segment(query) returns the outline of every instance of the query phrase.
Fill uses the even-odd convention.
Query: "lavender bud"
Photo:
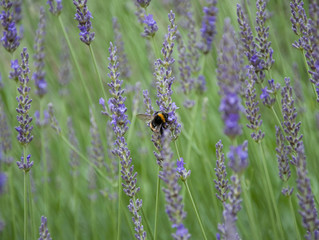
[[[217,157],[216,164],[216,168],[214,169],[217,180],[214,179],[215,187],[217,191],[216,196],[222,203],[226,202],[228,198],[228,191],[229,187],[226,170],[224,153],[222,152],[223,148],[223,144],[222,143],[220,139],[219,141],[216,145],[216,159]]]
[[[153,15],[151,14],[147,15],[145,15],[143,23],[145,24],[144,27],[144,33],[143,31],[142,36],[147,38],[149,37],[153,37],[157,31],[158,29],[157,23],[156,22],[153,18]]]
[[[58,16],[60,15],[63,8],[62,4],[62,0],[48,0],[47,3],[49,6],[49,10],[53,15]]]
[[[14,9],[12,9],[13,4],[14,3],[8,0],[1,0],[0,2],[0,6],[2,6],[2,12],[0,13],[0,17],[1,23],[3,27],[3,36],[1,40],[3,46],[8,52],[12,53],[19,47],[21,38],[18,34],[17,32],[15,19],[14,14]]]
[[[12,70],[9,74],[9,78],[15,80],[18,84],[19,78],[20,74],[21,76],[22,70],[19,64],[18,59],[15,60],[12,60],[11,63],[11,67],[13,71]]]
[[[85,44],[90,45],[93,40],[94,40],[95,34],[94,32],[91,33],[90,31],[92,27],[91,18],[93,18],[90,11],[88,9],[87,4],[87,0],[73,0],[73,4],[76,6],[76,10],[75,19],[79,22],[78,27],[80,31],[80,40],[85,43]]]
[[[177,160],[177,171],[179,174],[182,181],[186,181],[189,176],[190,176],[191,172],[191,170],[187,170],[184,166],[185,162],[184,162],[183,158],[180,158],[180,160]]]
[[[39,232],[40,236],[38,239],[39,240],[52,240],[52,239],[49,232],[47,225],[47,218],[43,216],[41,218],[41,224],[39,228]]]
[[[268,89],[267,85],[266,87],[262,89],[262,94],[260,95],[260,99],[262,99],[264,105],[268,107],[269,108],[273,107],[276,101],[276,95],[279,89],[280,89],[280,85],[279,83],[275,84],[273,79],[272,79],[268,81],[268,83],[270,88]]]
[[[31,155],[28,155],[26,159],[25,160],[23,156],[21,156],[21,160],[16,162],[19,169],[23,170],[25,172],[29,172],[31,169],[34,163],[33,161],[30,162]]]

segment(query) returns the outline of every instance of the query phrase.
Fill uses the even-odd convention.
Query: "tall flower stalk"
[[[122,186],[125,194],[130,198],[128,208],[132,215],[133,215],[132,220],[134,224],[135,235],[136,239],[146,239],[146,233],[142,224],[142,218],[140,214],[140,211],[142,207],[142,200],[136,196],[140,189],[137,185],[137,172],[134,171],[134,166],[132,163],[132,159],[130,155],[124,135],[127,132],[129,120],[126,114],[127,109],[125,105],[126,97],[123,96],[124,90],[122,87],[123,81],[119,79],[120,74],[119,71],[119,66],[117,54],[117,49],[111,42],[109,50],[110,55],[109,60],[110,62],[108,67],[109,71],[108,75],[111,81],[108,85],[109,87],[109,91],[112,96],[108,101],[109,110],[109,114],[111,118],[112,129],[115,134],[116,138],[112,152],[114,155],[119,157],[119,188],[119,218],[120,216],[120,204],[121,200],[120,187]],[[120,231],[120,219],[118,219],[118,229]],[[104,104],[104,100],[100,99],[100,103]],[[118,230],[118,239],[120,238],[120,233]],[[122,181],[120,180],[121,175]]]

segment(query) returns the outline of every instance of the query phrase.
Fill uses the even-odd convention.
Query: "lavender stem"
[[[158,204],[159,200],[160,184],[160,179],[159,174],[160,170],[160,166],[158,166],[158,172],[156,176],[157,176],[157,189],[156,194],[155,211],[154,232],[154,240],[156,240],[157,234],[157,228],[158,212]]]
[[[296,233],[297,239],[300,240],[302,239],[300,235],[300,233],[298,229],[299,229],[298,226],[296,219],[295,212],[295,210],[292,203],[292,197],[290,196],[288,196],[290,210],[292,215],[292,219],[293,217]]]

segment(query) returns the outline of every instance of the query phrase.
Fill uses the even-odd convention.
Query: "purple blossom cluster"
[[[16,23],[14,15],[13,2],[8,0],[1,0],[0,3],[1,8],[2,6],[2,11],[0,14],[0,18],[3,29],[3,36],[1,40],[3,46],[8,52],[12,53],[19,47],[21,38],[18,34],[17,32]]]
[[[247,76],[248,74],[248,78],[245,83],[246,87],[245,92],[245,97],[246,111],[245,109],[247,120],[250,122],[246,126],[254,131],[251,135],[252,139],[256,142],[260,142],[264,137],[265,133],[263,133],[260,129],[262,124],[261,115],[260,113],[259,115],[259,101],[256,100],[257,94],[256,96],[256,91],[255,87],[257,76],[254,70],[254,66],[249,66]]]
[[[269,88],[268,90],[268,86],[262,88],[262,93],[260,96],[260,97],[262,100],[263,104],[269,108],[272,108],[273,106],[276,102],[276,98],[277,92],[278,92],[280,88],[280,84],[278,82],[276,85],[273,79],[269,80],[268,81]]]
[[[126,114],[127,109],[125,105],[124,89],[122,89],[123,81],[119,79],[120,74],[119,71],[119,64],[117,54],[117,48],[111,42],[109,50],[110,55],[109,60],[110,62],[108,67],[109,71],[108,77],[112,80],[108,84],[110,93],[112,97],[108,100],[109,114],[112,120],[111,122],[113,131],[115,133],[116,139],[114,143],[112,152],[114,155],[119,157],[121,166],[121,176],[123,180],[122,184],[124,193],[130,197],[130,203],[128,207],[133,216],[132,220],[135,226],[135,235],[136,239],[146,239],[146,233],[142,224],[142,219],[139,212],[142,206],[142,200],[135,197],[141,188],[136,185],[137,181],[137,172],[134,172],[134,166],[132,163],[132,159],[130,155],[124,135],[128,129],[129,120]],[[100,104],[105,108],[104,100],[101,97]]]
[[[136,0],[140,7],[145,8],[147,8],[149,5],[151,1],[152,0]]]
[[[184,226],[183,221],[186,217],[186,212],[183,210],[184,206],[182,203],[182,197],[180,194],[181,188],[178,183],[179,175],[176,168],[174,163],[172,160],[173,154],[170,148],[170,140],[171,138],[168,130],[165,130],[162,135],[161,140],[162,150],[161,148],[162,164],[162,171],[159,172],[159,176],[163,181],[165,185],[163,191],[165,195],[166,205],[166,212],[172,225],[172,228],[176,228],[176,232],[172,235],[174,239],[189,239],[190,235],[187,228]]]
[[[218,84],[220,88],[221,101],[220,108],[219,108],[222,113],[222,118],[225,124],[224,133],[231,138],[235,138],[236,136],[240,135],[242,131],[242,127],[239,123],[240,115],[242,108],[241,101],[239,96],[241,87],[240,74],[243,70],[243,64],[236,43],[235,31],[234,30],[230,23],[230,19],[225,19],[224,32],[220,45],[219,49],[218,64],[217,74]]]
[[[85,44],[90,45],[93,40],[94,40],[95,34],[94,32],[90,32],[92,27],[91,18],[93,18],[90,11],[88,9],[87,4],[87,0],[73,0],[73,4],[76,6],[76,10],[75,19],[79,22],[78,27],[80,31],[80,40],[85,43]]]
[[[49,6],[49,10],[53,15],[58,16],[61,14],[63,8],[62,4],[62,0],[48,0],[47,3]]]
[[[282,88],[281,92],[282,98],[281,102],[282,104],[282,112],[284,121],[283,122],[283,127],[286,135],[286,139],[289,143],[292,149],[296,151],[301,143],[301,141],[303,137],[303,135],[299,133],[300,131],[301,122],[297,122],[297,113],[294,102],[295,102],[291,85],[290,80],[289,78],[285,78],[285,83],[286,85]]]
[[[43,216],[41,218],[41,224],[39,228],[39,232],[40,236],[38,239],[39,240],[52,240],[52,239],[49,232],[47,224],[47,218]]]
[[[242,145],[234,146],[230,146],[230,151],[228,154],[229,162],[229,166],[235,173],[239,174],[241,173],[247,168],[248,164],[248,141],[245,141]]]
[[[11,63],[11,67],[12,71],[9,74],[9,78],[13,80],[18,83],[19,79],[19,77],[21,74],[21,68],[17,59],[16,60],[12,60]]]
[[[318,213],[316,207],[313,193],[311,187],[310,180],[308,176],[308,172],[306,166],[306,158],[304,150],[304,146],[302,142],[301,142],[296,149],[296,156],[293,156],[293,161],[297,168],[297,184],[299,205],[301,209],[299,212],[302,218],[302,222],[303,226],[306,230],[305,239],[309,240],[314,239],[318,239],[319,233],[319,224]]]
[[[152,14],[147,15],[145,14],[143,19],[144,27],[144,33],[143,31],[142,36],[147,38],[152,37],[154,37],[155,33],[158,31],[158,27],[156,21],[154,19]]]
[[[205,54],[207,54],[211,51],[213,41],[216,34],[217,33],[216,28],[217,15],[218,11],[217,6],[217,0],[207,0],[208,5],[203,8],[204,15],[203,17],[201,29],[200,28],[202,40],[199,46],[200,50]]]
[[[34,58],[34,62],[35,70],[33,74],[32,78],[35,82],[36,89],[36,94],[38,94],[40,98],[44,96],[47,92],[47,83],[45,80],[45,73],[44,68],[45,64],[44,60],[45,56],[44,47],[44,40],[45,36],[46,20],[45,11],[43,7],[41,7],[40,10],[40,18],[37,31],[36,32],[35,42],[34,47],[35,53]]]
[[[216,168],[214,169],[217,180],[214,179],[215,187],[217,191],[216,196],[223,204],[227,201],[228,197],[229,183],[228,184],[227,173],[225,163],[225,157],[223,151],[223,145],[221,141],[221,139],[216,145],[216,159],[217,157],[216,164]]]
[[[23,156],[22,155],[20,161],[18,161],[16,162],[19,169],[23,170],[25,173],[30,171],[34,163],[33,161],[30,161],[31,156],[29,153],[29,155],[25,157]]]
[[[182,181],[186,181],[189,176],[190,176],[191,172],[191,170],[188,170],[184,167],[185,163],[183,159],[184,158],[180,158],[180,160],[177,160],[177,169],[176,169],[179,174]]]
[[[16,24],[20,23],[22,19],[22,0],[16,0],[11,4],[13,4],[13,8],[14,14],[13,13],[14,20]],[[22,39],[22,34],[21,37]]]
[[[30,87],[27,86],[29,82],[29,72],[30,72],[28,63],[29,59],[29,55],[26,48],[24,48],[22,54],[21,52],[21,56],[22,62],[20,67],[21,69],[21,73],[18,78],[19,78],[20,85],[17,89],[20,95],[16,99],[18,103],[18,107],[16,108],[17,114],[17,120],[20,125],[15,128],[18,133],[17,139],[21,144],[26,146],[31,142],[33,138],[32,131],[33,127],[31,124],[33,118],[29,115],[29,111],[31,106],[32,99],[29,97]]]

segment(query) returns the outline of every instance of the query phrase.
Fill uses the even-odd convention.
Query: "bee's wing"
[[[142,120],[147,123],[151,121],[152,120],[152,116],[147,114],[139,114],[135,115],[141,120]]]

